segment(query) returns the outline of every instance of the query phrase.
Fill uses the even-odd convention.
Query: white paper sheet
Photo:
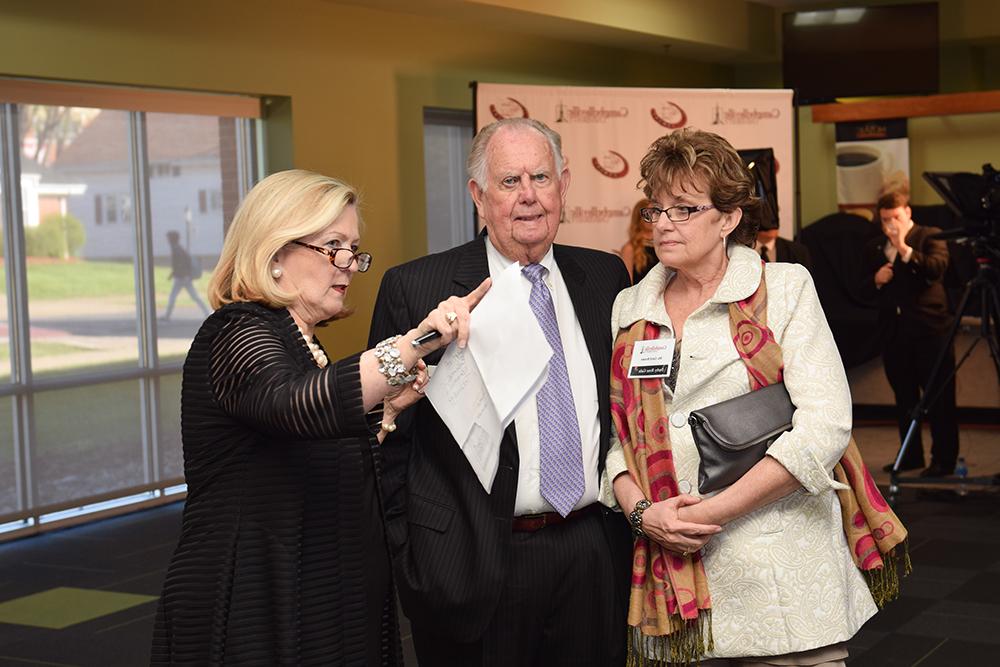
[[[490,493],[498,466],[500,445],[504,429],[510,424],[519,408],[545,380],[552,351],[528,303],[524,298],[519,265],[515,262],[498,278],[471,315],[469,346],[463,350],[453,343],[446,351],[430,379],[425,392],[472,466],[485,490]]]
[[[453,343],[446,350],[429,381],[425,393],[471,464],[484,489],[491,490],[499,462],[499,447],[503,432],[503,428],[469,348],[461,349]]]
[[[500,275],[473,313],[469,345],[504,429],[509,425],[520,406],[545,380],[552,350],[529,304],[525,298],[521,266],[515,262]]]

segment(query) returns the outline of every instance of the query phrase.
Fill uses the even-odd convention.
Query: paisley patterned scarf
[[[633,666],[694,662],[713,648],[711,629],[711,599],[700,551],[685,557],[669,552],[647,538],[635,540],[628,622],[631,627],[627,665]],[[659,325],[642,320],[618,332],[612,355],[611,382],[611,411],[630,474],[651,502],[662,501],[679,494],[669,438],[668,417],[660,379],[628,379],[627,374],[635,341],[659,338]],[[882,496],[871,477],[852,436],[840,462],[834,468],[834,478],[851,488],[838,491],[845,534],[855,564],[863,571],[876,604],[880,607],[898,595],[900,564],[906,575],[911,569],[906,547],[906,530]],[[767,292],[763,273],[757,291],[747,299],[729,304],[730,326],[733,341],[748,373],[751,392],[783,379],[782,351],[767,323]]]

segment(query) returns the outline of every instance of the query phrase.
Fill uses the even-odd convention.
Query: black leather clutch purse
[[[791,429],[795,408],[782,382],[691,412],[688,421],[700,456],[699,479],[699,493],[706,493],[718,490],[735,482],[764,457],[771,444],[783,433]]]

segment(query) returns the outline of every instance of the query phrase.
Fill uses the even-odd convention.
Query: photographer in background
[[[955,366],[954,348],[947,336],[952,317],[948,310],[943,278],[950,261],[946,241],[933,238],[941,229],[914,225],[907,197],[903,193],[894,192],[883,195],[878,201],[877,210],[883,234],[871,240],[864,249],[865,289],[875,294],[885,334],[882,350],[885,373],[895,395],[901,441],[905,436],[921,392],[927,390],[933,381],[932,391],[941,390],[929,407],[928,414],[933,442],[931,464],[919,474],[923,477],[939,477],[953,474],[959,448],[954,372]],[[921,435],[918,428],[900,466],[900,471],[925,467]],[[936,378],[929,377],[939,352],[945,345],[949,348]],[[891,472],[893,465],[891,461],[884,469]]]

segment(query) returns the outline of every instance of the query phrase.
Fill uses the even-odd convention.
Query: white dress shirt
[[[596,502],[599,494],[598,469],[600,429],[596,377],[583,333],[551,248],[539,263],[548,269],[544,280],[552,296],[580,430],[585,483],[585,491],[574,508],[581,508]],[[555,511],[553,507],[540,495],[540,455],[537,404],[533,393],[515,415],[514,423],[519,453],[518,479],[514,515],[519,516]],[[486,247],[491,279],[496,280],[513,262],[501,254],[487,237]],[[522,275],[522,285],[525,302],[530,297],[531,282]]]

